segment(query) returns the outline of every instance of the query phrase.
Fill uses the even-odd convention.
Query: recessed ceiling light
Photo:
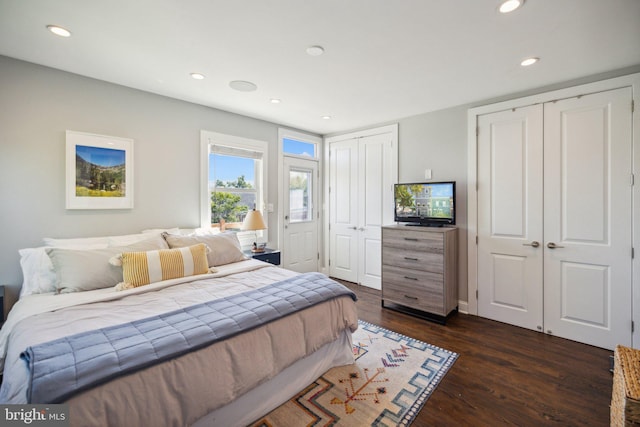
[[[281,100],[276,98],[272,98],[271,100],[270,98],[270,102],[273,104],[277,104],[281,103]]]
[[[514,11],[523,5],[524,1],[525,0],[504,0],[499,7],[499,11],[502,13],[508,13]]]
[[[322,116],[322,119],[326,120],[330,120],[332,117],[328,115],[324,115],[326,116]]]
[[[324,49],[322,46],[314,45],[316,46],[311,46],[306,49],[306,53],[311,56],[319,56],[323,54],[324,53]]]
[[[190,74],[193,79],[200,80],[204,79],[206,77],[203,74],[199,73],[192,73]]]
[[[521,61],[520,65],[524,67],[532,65],[539,61],[539,58],[535,57],[529,57],[531,58],[527,58]]]
[[[236,80],[237,81],[231,81],[229,84],[230,87],[235,90],[245,92],[249,92],[257,90],[257,86],[253,83],[252,82]]]
[[[52,33],[59,36],[64,37],[70,37],[72,33],[68,30],[62,27],[54,25],[47,25],[47,29]]]

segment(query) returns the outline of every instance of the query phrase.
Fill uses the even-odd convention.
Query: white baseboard
[[[458,304],[458,312],[466,314],[468,314],[468,302],[466,301],[459,301]]]

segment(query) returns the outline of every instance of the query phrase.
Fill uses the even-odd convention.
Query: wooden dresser
[[[385,303],[391,303],[401,307],[389,307],[399,309],[406,307],[419,311],[413,314],[426,314],[425,317],[444,323],[447,315],[458,306],[457,263],[457,229],[452,227],[428,227],[393,225],[382,227],[382,306],[385,307]]]

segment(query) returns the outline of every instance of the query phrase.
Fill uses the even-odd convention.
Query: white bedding
[[[26,347],[84,331],[133,321],[206,301],[248,291],[298,274],[254,260],[248,260],[220,267],[217,273],[160,282],[124,291],[116,291],[112,288],[83,292],[55,295],[50,293],[30,295],[20,299],[12,309],[6,322],[0,331],[0,362],[4,364],[4,378],[0,393],[0,403],[26,403],[26,389],[28,374],[25,363],[18,357]],[[51,314],[65,308],[63,316]],[[20,322],[32,316],[38,316],[28,322]],[[120,300],[119,304],[111,304],[112,300]]]

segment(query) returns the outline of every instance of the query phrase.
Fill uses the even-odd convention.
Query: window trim
[[[260,210],[267,224],[269,223],[268,214],[265,208],[266,205],[268,184],[268,142],[209,131],[201,130],[200,159],[200,226],[204,228],[211,227],[211,214],[209,188],[209,154],[213,151],[209,148],[214,145],[248,151],[255,151],[262,154],[262,164],[260,173],[256,173],[256,183],[258,187],[257,202],[256,209]],[[261,241],[268,241],[268,230],[263,230]],[[247,232],[254,236],[254,232]]]

